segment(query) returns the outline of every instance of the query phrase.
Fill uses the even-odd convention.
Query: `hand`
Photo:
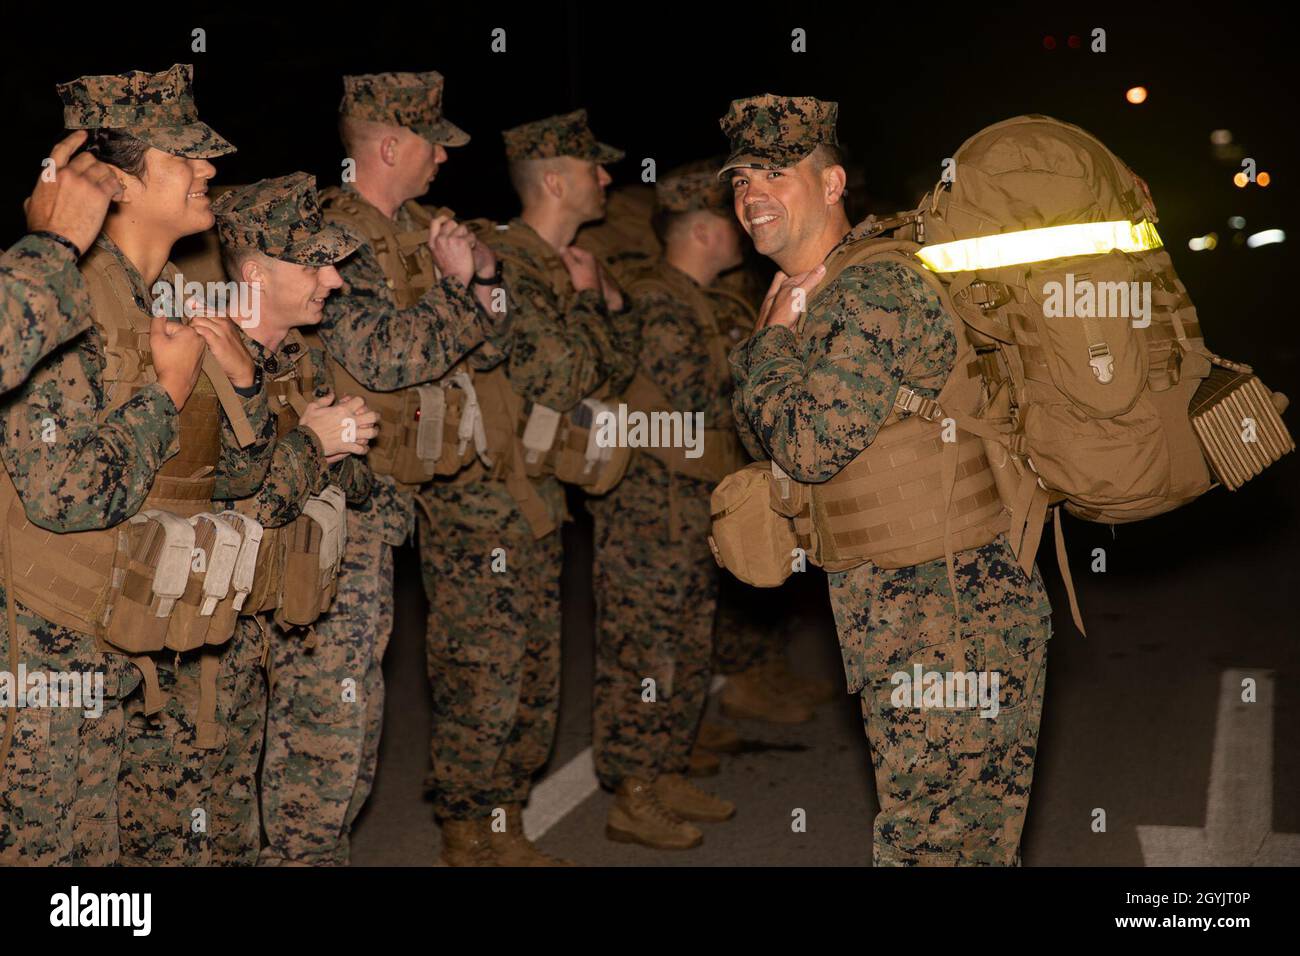
[[[178,410],[182,409],[197,382],[207,347],[205,340],[192,328],[182,323],[156,316],[151,319],[150,334],[150,353],[159,383],[169,395]]]
[[[444,216],[437,216],[431,221],[428,243],[436,265],[443,275],[454,277],[467,287],[475,271],[475,262],[473,250],[474,239],[468,227]]]
[[[599,268],[592,253],[574,245],[570,245],[560,250],[559,255],[570,277],[575,290],[582,291],[601,288]]]
[[[598,264],[601,291],[607,307],[610,312],[618,312],[623,309],[624,301],[622,290],[603,264]]]
[[[190,327],[203,338],[224,372],[236,388],[248,389],[255,382],[255,369],[253,361],[234,322],[228,318],[219,316],[212,312],[205,310],[199,314],[194,315],[190,322]]]
[[[497,259],[491,248],[485,243],[478,241],[476,237],[472,237],[472,248],[474,272],[480,279],[488,279],[496,272]]]
[[[81,153],[69,162],[69,157],[85,141],[86,131],[78,130],[59,142],[51,151],[53,181],[46,181],[51,167],[46,168],[29,198],[24,201],[28,232],[47,231],[55,233],[71,241],[84,253],[93,243],[99,232],[111,202],[122,197],[123,189],[114,170],[88,153]]]
[[[317,436],[328,464],[333,464],[350,454],[367,454],[370,440],[378,435],[378,412],[368,408],[361,397],[346,397],[336,404],[333,394],[310,402],[299,419],[299,426],[310,430]]]
[[[820,282],[825,273],[825,264],[820,264],[811,270],[791,277],[778,270],[760,308],[756,329],[775,326],[793,327],[806,307],[808,293]]]

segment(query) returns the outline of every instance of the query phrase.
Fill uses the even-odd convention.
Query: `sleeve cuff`
[[[791,330],[783,326],[768,326],[753,335],[747,344],[748,348],[748,361],[750,369],[772,359],[798,358],[797,340]]]

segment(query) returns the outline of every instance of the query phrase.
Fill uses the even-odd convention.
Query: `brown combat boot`
[[[705,777],[714,776],[719,773],[721,764],[720,758],[713,752],[703,749],[697,744],[689,756],[689,762],[688,775],[692,777]]]
[[[806,722],[813,718],[813,712],[808,705],[790,695],[784,694],[771,683],[768,665],[758,665],[740,673],[728,676],[720,696],[720,706],[723,714],[732,718],[757,719],[780,724],[794,724]]]
[[[743,747],[741,735],[731,726],[705,720],[700,725],[696,743],[696,747],[717,753],[738,753]]]
[[[657,849],[674,850],[694,848],[703,843],[703,833],[668,809],[657,796],[654,786],[644,779],[628,778],[621,782],[616,792],[616,799],[607,816],[606,837],[612,841],[624,843],[636,843]]]
[[[510,804],[506,806],[507,829],[505,833],[492,832],[490,835],[499,865],[509,867],[569,867],[577,865],[570,861],[545,853],[524,836],[520,804]]]
[[[445,866],[461,867],[474,866],[481,867],[500,866],[493,849],[490,818],[475,818],[466,820],[444,820],[441,825],[442,846],[441,851],[441,861]]]
[[[831,680],[801,676],[791,671],[787,658],[782,654],[766,665],[770,684],[805,705],[812,707],[829,702],[836,696],[834,684]]]
[[[655,792],[662,802],[676,815],[686,820],[702,822],[723,822],[732,818],[737,810],[735,804],[707,792],[697,787],[680,774],[665,774],[659,776],[654,783]]]

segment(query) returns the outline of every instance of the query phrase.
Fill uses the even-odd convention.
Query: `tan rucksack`
[[[926,246],[917,255],[942,278],[976,348],[989,397],[979,422],[1005,500],[1012,509],[1012,540],[1024,568],[1029,569],[1047,508],[1059,500],[1072,515],[1113,525],[1152,517],[1187,503],[1212,487],[1210,469],[1231,490],[1295,447],[1278,414],[1286,397],[1268,393],[1243,365],[1218,357],[1205,346],[1196,310],[1156,232],[1157,212],[1145,183],[1097,139],[1078,127],[1043,116],[1020,116],[988,127],[967,140],[954,155],[955,178],[939,183],[920,211],[919,227]]]
[[[887,222],[857,227],[863,245],[883,233],[926,243],[914,253],[941,280],[970,348],[961,354],[943,391],[963,399],[951,402],[942,392],[931,419],[952,418],[959,432],[980,437],[1010,523],[1009,540],[1025,572],[1030,573],[1049,507],[1055,520],[1057,552],[1076,624],[1083,630],[1060,533],[1059,505],[1082,519],[1113,525],[1152,517],[1190,502],[1218,482],[1233,490],[1295,447],[1280,416],[1287,398],[1267,390],[1246,366],[1222,358],[1206,349],[1194,307],[1159,239],[1155,207],[1144,182],[1101,143],[1080,128],[1043,116],[1022,116],[988,127],[966,141],[954,156],[954,178],[940,182],[919,209]],[[790,527],[815,529],[816,501],[810,513],[794,510]],[[971,382],[983,390],[974,410],[968,397]],[[775,507],[762,520],[786,520]],[[816,533],[798,537],[817,547]]]

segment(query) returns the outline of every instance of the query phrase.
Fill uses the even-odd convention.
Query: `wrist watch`
[[[501,260],[498,260],[494,271],[491,276],[485,278],[481,277],[475,272],[470,281],[470,285],[496,285],[501,283],[503,275],[503,264]]]

